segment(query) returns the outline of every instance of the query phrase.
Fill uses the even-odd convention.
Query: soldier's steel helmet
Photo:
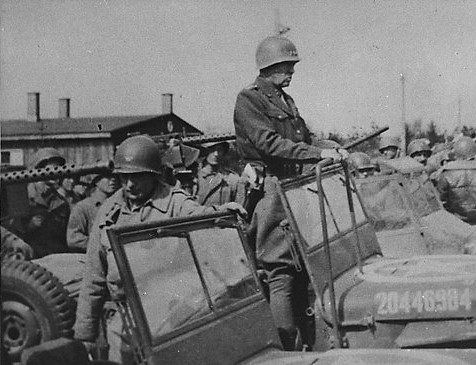
[[[37,151],[31,158],[29,164],[29,168],[40,168],[45,167],[48,163],[52,162],[56,162],[60,165],[65,165],[66,161],[59,151],[51,147],[42,148]]]
[[[209,142],[201,144],[200,146],[202,150],[202,154],[205,155],[217,149],[218,148],[222,148],[224,153],[228,153],[230,149],[230,145],[228,142],[224,141],[219,141],[221,142]]]
[[[399,148],[400,144],[400,141],[398,137],[394,136],[382,136],[379,143],[379,150],[381,153],[383,149],[390,147],[394,147]]]
[[[264,39],[258,46],[256,52],[256,63],[259,70],[263,69],[282,62],[299,62],[300,60],[296,47],[289,39],[281,36],[271,36]]]
[[[348,162],[352,168],[359,170],[364,169],[373,169],[376,167],[374,163],[372,163],[370,156],[363,152],[354,152],[349,155]]]
[[[122,174],[127,173],[134,173],[149,172],[159,174],[161,171],[161,155],[158,146],[151,138],[144,135],[138,135],[126,139],[117,148],[114,159],[114,173],[118,173]]]
[[[462,136],[455,141],[453,145],[453,149],[454,155],[456,159],[466,159],[474,157],[476,154],[476,142],[472,139],[471,138],[466,136]]]
[[[425,139],[415,139],[409,143],[407,150],[407,154],[411,157],[418,152],[425,152],[426,155],[429,156],[432,154],[431,147],[430,149],[429,142]]]
[[[162,160],[164,165],[174,170],[180,171],[181,170],[185,170],[194,163],[196,162],[200,154],[200,150],[196,148],[181,144],[169,147],[164,153]]]

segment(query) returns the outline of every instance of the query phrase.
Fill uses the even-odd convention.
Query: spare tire
[[[38,265],[31,262],[14,260],[2,263],[1,272],[2,331],[2,338],[3,344],[13,361],[19,361],[22,351],[26,348],[37,345],[43,342],[62,337],[72,337],[73,333],[72,327],[75,319],[75,313],[74,304],[69,297],[68,293],[58,279],[47,270]]]

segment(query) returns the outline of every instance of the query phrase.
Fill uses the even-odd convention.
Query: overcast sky
[[[41,92],[41,117],[54,119],[58,114],[58,98],[71,97],[71,117],[161,114],[161,93],[174,93],[174,113],[207,132],[233,132],[233,111],[236,94],[255,79],[257,72],[254,60],[256,45],[265,37],[274,33],[275,9],[279,10],[281,23],[292,29],[286,35],[295,43],[302,58],[288,91],[294,98],[302,115],[313,130],[349,132],[353,127],[367,129],[371,122],[391,126],[394,132],[401,119],[402,89],[400,74],[405,75],[406,120],[434,120],[441,129],[454,129],[459,118],[467,125],[476,126],[476,0],[450,0],[321,0],[282,1],[236,0],[111,0],[107,1],[1,0],[0,69],[0,119],[26,119],[27,92]]]

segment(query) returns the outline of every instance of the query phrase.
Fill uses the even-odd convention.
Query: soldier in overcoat
[[[30,244],[34,250],[37,258],[54,253],[60,253],[68,251],[66,240],[66,232],[70,211],[70,205],[67,199],[59,193],[59,180],[33,182],[28,184],[28,193],[31,212],[24,238]],[[39,149],[32,157],[29,163],[29,168],[43,168],[49,166],[59,166],[65,164],[65,159],[56,148],[47,147]]]
[[[104,201],[117,190],[117,179],[111,174],[102,174],[94,177],[91,183],[92,186],[94,186],[94,190],[89,197],[77,203],[72,209],[69,219],[67,229],[67,243],[71,251],[85,253],[87,246],[88,238],[96,215]]]
[[[225,203],[234,201],[243,204],[245,199],[246,180],[233,171],[224,167],[223,162],[225,156],[229,150],[229,146],[228,142],[213,142],[202,146],[205,156],[202,166],[198,173],[198,182],[197,197],[200,204],[208,206],[215,205],[220,205]]]
[[[124,297],[120,275],[105,231],[110,226],[161,220],[173,217],[210,213],[220,210],[232,210],[244,214],[244,209],[236,203],[230,203],[222,206],[208,207],[201,206],[182,190],[165,184],[160,176],[161,168],[161,157],[157,144],[147,136],[139,135],[127,139],[118,146],[114,160],[115,173],[119,174],[122,187],[102,204],[96,217],[89,237],[86,256],[85,272],[78,300],[75,328],[75,337],[83,342],[90,351],[94,348],[94,342],[98,336],[101,315],[106,300],[123,301]],[[107,337],[110,347],[108,359],[121,362],[121,345],[122,321],[111,309],[112,315],[108,316]]]

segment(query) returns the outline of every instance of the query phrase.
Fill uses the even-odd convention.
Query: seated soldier
[[[432,154],[432,151],[429,145],[429,141],[426,139],[415,139],[409,143],[407,150],[407,154],[418,162],[426,166],[429,158]]]
[[[387,160],[392,160],[398,158],[400,153],[400,139],[396,136],[385,135],[381,137],[379,144],[379,151],[381,155],[376,159],[376,167],[378,171],[383,174],[388,174],[392,172],[383,162]]]
[[[366,153],[362,152],[355,152],[350,154],[348,160],[350,168],[354,177],[359,178],[364,178],[369,176],[373,176],[376,172],[376,165],[372,162],[370,158]]]

